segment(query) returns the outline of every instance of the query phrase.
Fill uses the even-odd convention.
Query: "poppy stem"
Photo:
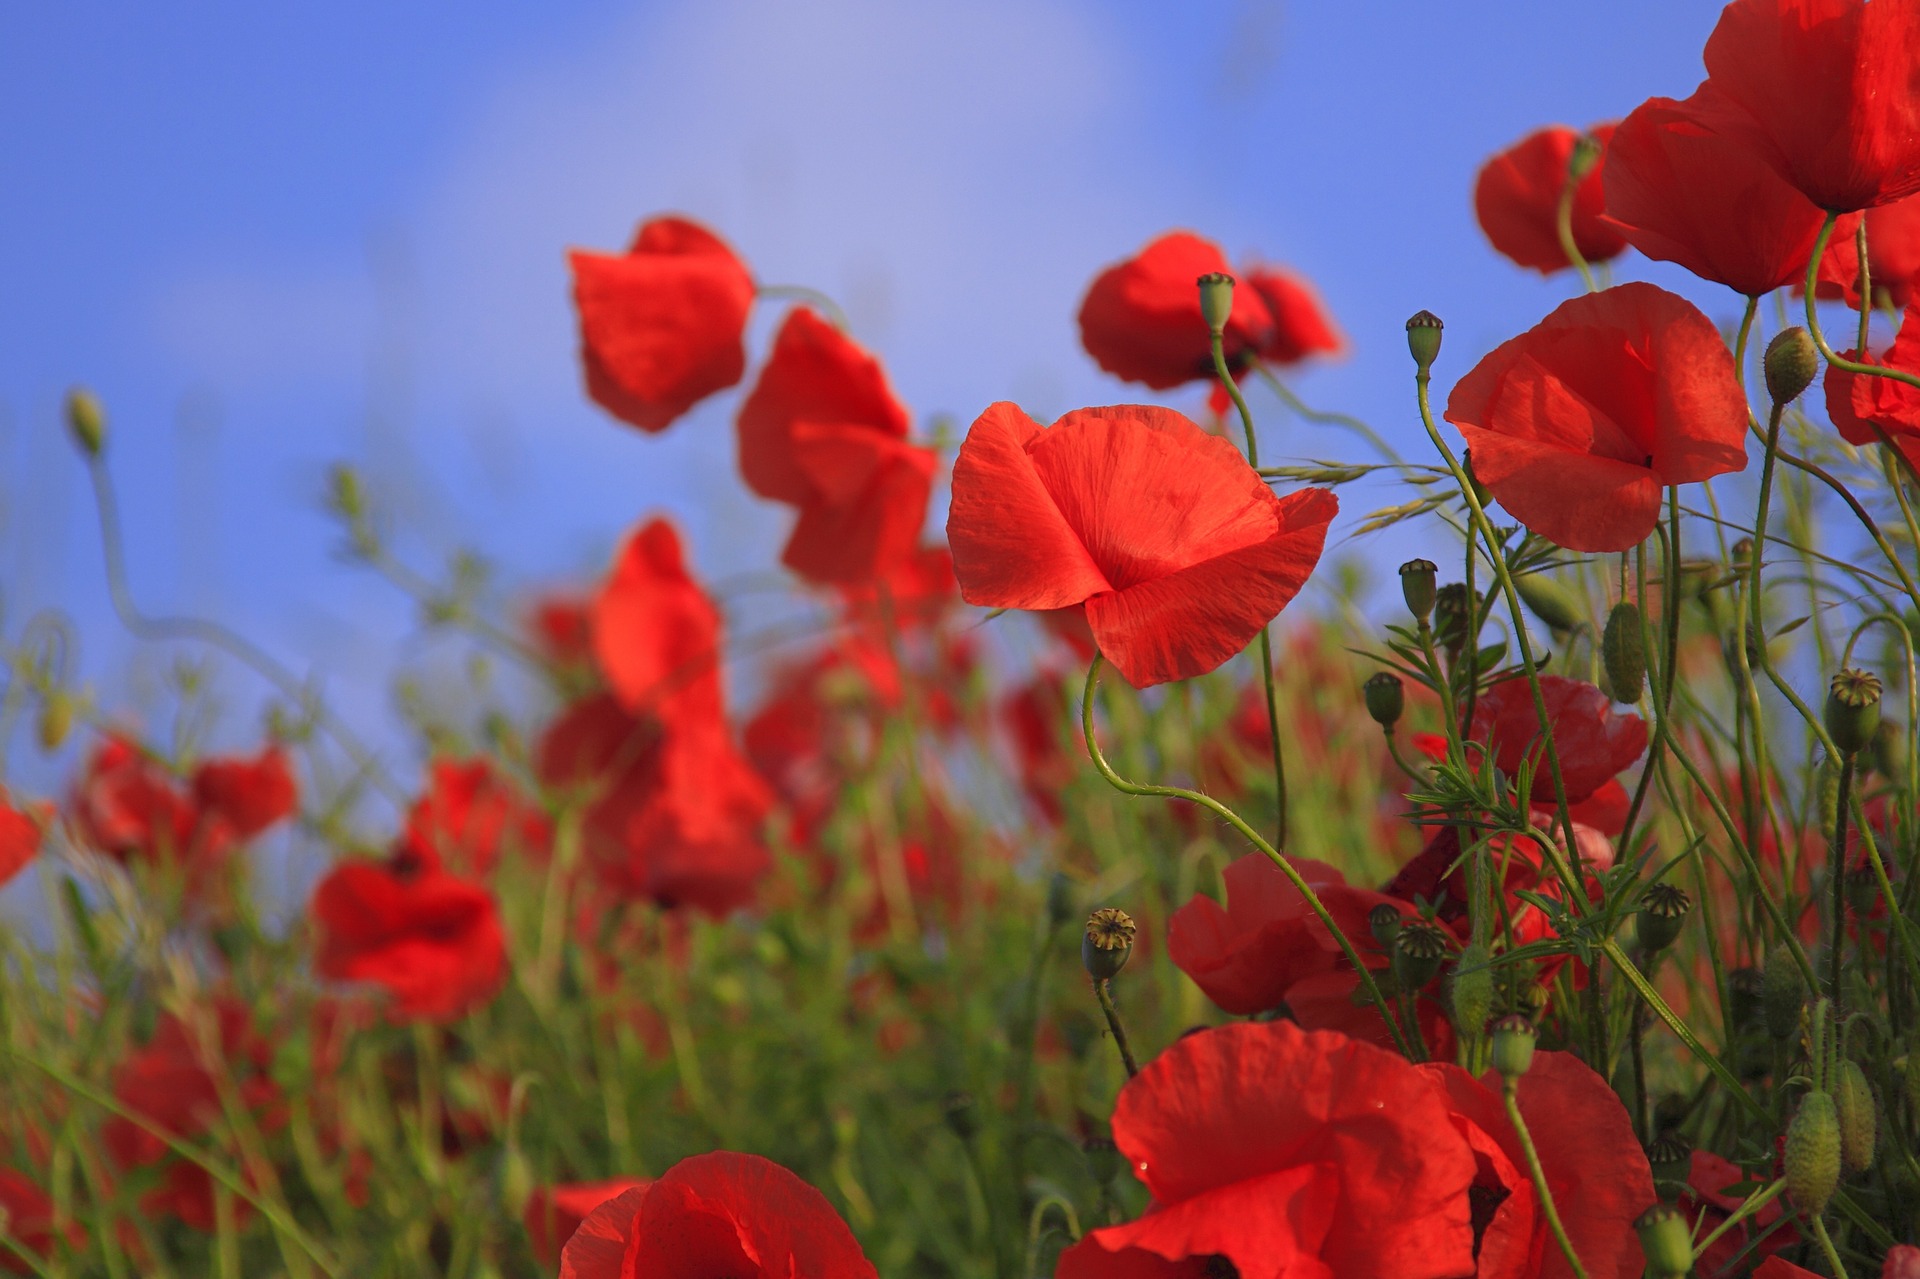
[[[1554,1237],[1577,1279],[1588,1279],[1587,1273],[1568,1236],[1559,1214],[1540,1159],[1517,1100],[1518,1076],[1504,1078],[1502,1092],[1505,1109],[1522,1148],[1534,1186]]]
[[[1833,351],[1819,326],[1816,304],[1816,291],[1819,265],[1839,215],[1828,213],[1816,240],[1809,263],[1804,298],[1808,330],[1821,354],[1831,366],[1852,374],[1886,378],[1920,389],[1920,375],[1894,368],[1864,363],[1842,357]],[[1866,354],[1863,346],[1859,354]]]
[[[1096,979],[1093,983],[1094,990],[1129,1078],[1137,1076],[1139,1067],[1133,1055],[1116,1006],[1111,996],[1108,979]]]
[[[1820,1215],[1808,1213],[1809,1224],[1832,1271],[1833,1279],[1848,1279],[1848,1274],[1837,1252]]]
[[[1573,173],[1571,167],[1563,185],[1556,209],[1556,231],[1560,245],[1570,264],[1576,267],[1588,293],[1596,292],[1598,288],[1593,272],[1577,245],[1572,228],[1572,214],[1577,190],[1585,175]]]
[[[1749,1196],[1723,1221],[1695,1244],[1693,1254],[1694,1260],[1697,1265],[1709,1248],[1734,1227],[1760,1211],[1785,1192],[1787,1182],[1781,1177],[1765,1189]]]
[[[1841,756],[1835,823],[1828,859],[1828,873],[1832,883],[1829,954],[1828,995],[1837,1010],[1841,1005],[1844,945],[1846,937],[1845,854],[1855,770],[1855,755],[1850,752]]]
[[[1860,299],[1857,341],[1857,350],[1864,355],[1868,348],[1870,318],[1872,313],[1871,292],[1871,275],[1868,251],[1868,229],[1864,214],[1857,223],[1855,237],[1858,271],[1857,291]]]
[[[789,284],[757,285],[755,292],[756,299],[773,300],[790,300],[810,305],[825,313],[834,327],[845,334],[850,328],[848,318],[842,307],[832,298],[823,292],[810,286]]]

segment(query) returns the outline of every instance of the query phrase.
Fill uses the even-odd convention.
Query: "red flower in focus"
[[[320,937],[315,968],[322,977],[335,981],[366,982],[383,987],[392,998],[390,1014],[401,1020],[449,1021],[490,1000],[506,977],[505,938],[493,893],[483,886],[455,876],[406,849],[387,861],[352,860],[337,865],[316,887],[310,909]]]
[[[875,1273],[852,1234],[824,1196],[783,1167],[757,1155],[717,1152],[682,1160],[654,1182],[627,1190],[591,1212],[563,1250],[559,1279],[706,1279],[723,1274],[731,1279],[874,1279]]]
[[[1870,283],[1876,305],[1889,304],[1904,309],[1915,294],[1915,284],[1920,281],[1920,195],[1870,209],[1863,214],[1868,234],[1868,259]],[[1839,220],[1822,258],[1816,283],[1816,296],[1824,299],[1843,298],[1849,306],[1859,309],[1859,267],[1856,241],[1857,221],[1851,216]]]
[[[294,814],[297,808],[297,788],[284,750],[276,745],[267,747],[254,759],[235,758],[210,760],[198,767],[192,779],[192,793],[203,820],[223,823],[226,833],[244,842]]]
[[[590,396],[614,416],[650,432],[659,432],[704,397],[739,382],[746,366],[742,335],[756,289],[748,269],[724,242],[701,226],[679,217],[663,217],[644,222],[625,256],[576,251],[569,254],[580,321],[582,357]]]
[[[1629,550],[1653,532],[1664,486],[1702,480],[1744,468],[1748,409],[1728,349],[1714,325],[1690,303],[1654,286],[1636,281],[1562,303],[1536,327],[1496,348],[1454,386],[1445,415],[1467,439],[1477,476],[1506,510],[1531,530],[1569,549],[1590,552]]]
[[[1560,676],[1542,675],[1539,679],[1568,801],[1573,804],[1588,799],[1645,752],[1649,737],[1645,722],[1636,714],[1615,712],[1608,696],[1594,685]],[[1511,778],[1529,759],[1535,766],[1531,800],[1544,805],[1557,801],[1529,681],[1516,676],[1489,687],[1481,697],[1473,737],[1491,745],[1498,767]]]
[[[50,1256],[54,1242],[54,1206],[51,1198],[33,1180],[9,1168],[0,1167],[0,1212],[4,1210],[9,1247],[0,1246],[0,1270],[9,1274],[30,1275],[37,1273],[27,1261],[15,1255],[12,1248],[17,1247],[43,1261]],[[84,1248],[85,1236],[76,1223],[70,1222],[63,1234],[74,1249]]]
[[[1692,1152],[1688,1180],[1690,1192],[1682,1196],[1677,1206],[1689,1221],[1701,1221],[1701,1238],[1722,1224],[1744,1203],[1744,1199],[1724,1193],[1726,1189],[1749,1178],[1738,1166],[1708,1151]],[[1782,1214],[1781,1204],[1772,1202],[1748,1219],[1746,1223],[1715,1241],[1700,1258],[1696,1268],[1702,1279],[1731,1279],[1737,1274],[1736,1259],[1743,1266],[1751,1260],[1747,1253],[1748,1244],[1769,1230]],[[1764,1257],[1791,1240],[1791,1233],[1773,1232],[1758,1247]]]
[[[1481,169],[1475,182],[1474,205],[1480,226],[1496,250],[1521,266],[1547,275],[1573,266],[1558,238],[1558,209],[1569,175],[1569,163],[1581,135],[1571,128],[1555,125],[1537,131],[1492,157]],[[1613,258],[1624,250],[1627,243],[1617,229],[1603,221],[1603,177],[1613,124],[1595,125],[1588,134],[1603,147],[1601,155],[1575,189],[1571,223],[1574,242],[1582,257],[1591,263]]]
[[[1754,146],[1781,175],[1822,209],[1842,213],[1883,204],[1920,191],[1920,4],[1907,0],[1734,0],[1723,12],[1703,51],[1710,82],[1750,115],[1758,127]]]
[[[1859,446],[1880,441],[1876,427],[1908,445],[1920,441],[1920,390],[1890,378],[1848,372],[1828,364],[1823,383],[1830,420],[1844,439]],[[1920,374],[1920,307],[1909,306],[1892,346],[1877,359],[1854,350],[1843,351],[1844,358]]]
[[[494,868],[503,847],[543,856],[552,833],[543,813],[526,803],[483,755],[466,760],[436,759],[429,769],[429,787],[409,811],[405,836],[406,847],[432,866],[450,866],[458,873],[484,876]]]
[[[719,669],[721,627],[719,611],[687,569],[679,536],[670,522],[656,517],[631,533],[616,556],[614,567],[592,607],[593,648],[599,666],[615,697],[629,710],[671,720],[686,715],[717,720],[721,713],[722,693]]]
[[[801,576],[818,583],[860,582],[885,572],[912,556],[920,541],[936,460],[933,451],[907,442],[909,420],[875,358],[808,308],[791,311],[779,331],[771,355],[738,416],[740,467],[749,487],[762,496],[797,507],[800,514],[783,554],[783,562]]]
[[[1044,430],[1014,405],[1000,402],[976,419],[956,459],[948,533],[964,600],[989,607],[1047,610],[1083,604],[1087,623],[1105,655],[1136,688],[1205,674],[1235,655],[1295,596],[1318,561],[1338,501],[1328,491],[1312,489],[1277,498],[1233,446],[1164,407],[1132,406],[1076,410]]]
[[[1651,1172],[1623,1105],[1603,1078],[1568,1053],[1540,1052],[1519,1082],[1518,1102],[1566,1232],[1590,1279],[1639,1279],[1645,1264],[1632,1223],[1656,1198]],[[1480,1279],[1568,1279],[1573,1273],[1553,1238],[1531,1180],[1525,1155],[1500,1097],[1500,1080],[1491,1074],[1478,1081],[1451,1063],[1430,1063],[1417,1067],[1445,1094],[1454,1130],[1471,1148],[1476,1166],[1472,1189],[1475,1252]]]
[[[273,1048],[255,1029],[249,1009],[236,999],[220,997],[204,1010],[206,1024],[190,1024],[171,1013],[163,1014],[150,1041],[116,1068],[113,1079],[115,1097],[123,1107],[180,1139],[193,1139],[227,1123],[218,1075],[224,1074],[237,1099],[265,1132],[285,1124],[284,1099],[270,1076]],[[177,1156],[158,1135],[120,1115],[103,1125],[101,1142],[116,1165],[125,1170],[165,1164],[161,1183],[140,1198],[142,1213],[174,1216],[190,1227],[210,1232],[216,1228],[214,1183],[203,1167]],[[243,1225],[253,1211],[245,1201],[235,1200],[236,1219]]]
[[[7,799],[5,790],[0,788],[0,886],[10,881],[38,854],[41,838],[41,826],[28,814],[11,806]]]
[[[1637,108],[1620,125],[1609,142],[1604,183],[1606,222],[1619,230],[1646,257],[1678,263],[1696,275],[1754,297],[1803,278],[1824,214],[1778,174],[1750,145],[1751,122],[1708,83],[1684,102],[1654,97]]]
[[[1232,1024],[1188,1035],[1165,1050],[1122,1089],[1114,1111],[1113,1139],[1152,1195],[1154,1206],[1135,1222],[1093,1230],[1060,1258],[1057,1279],[1180,1279],[1208,1274],[1214,1258],[1224,1258],[1244,1279],[1271,1279],[1294,1272],[1338,1279],[1454,1279],[1476,1271],[1467,1191],[1476,1179],[1475,1153],[1450,1123],[1444,1095],[1421,1070],[1394,1054],[1329,1032],[1309,1032],[1287,1022]]]
[[[536,1189],[528,1199],[523,1219],[536,1258],[543,1267],[550,1269],[559,1264],[563,1247],[593,1210],[628,1190],[644,1189],[652,1183],[642,1178],[619,1178],[606,1181],[564,1184]]]

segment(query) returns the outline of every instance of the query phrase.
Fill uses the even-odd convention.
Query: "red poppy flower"
[[[701,226],[676,216],[644,222],[624,257],[575,250],[569,254],[580,321],[582,357],[590,396],[614,416],[650,432],[660,431],[704,397],[739,382],[745,367],[743,332],[756,289],[748,269],[724,242]]]
[[[1080,307],[1079,322],[1083,346],[1103,370],[1158,391],[1215,376],[1208,326],[1200,311],[1197,281],[1201,275],[1229,272],[1227,260],[1217,245],[1192,233],[1178,230],[1154,239],[1135,256],[1107,268],[1094,281]],[[1224,336],[1224,353],[1231,366],[1237,367],[1274,340],[1274,320],[1259,289],[1236,287]]]
[[[0,788],[0,885],[6,884],[32,861],[40,848],[41,826],[28,814],[11,806],[7,799],[5,790]]]
[[[915,554],[924,522],[936,459],[932,450],[907,443],[909,420],[875,358],[808,308],[792,310],[778,332],[772,354],[738,416],[740,467],[748,485],[759,495],[797,507],[800,515],[783,554],[783,562],[801,576],[819,583],[859,582],[884,573]]]
[[[1608,145],[1604,184],[1606,222],[1617,228],[1635,248],[1650,258],[1676,262],[1701,277],[1754,297],[1803,278],[1825,215],[1752,149],[1750,120],[1707,83],[1685,102],[1655,97],[1634,110],[1617,129]]]
[[[1725,8],[1705,47],[1704,58],[1710,81],[1749,114],[1758,125],[1755,146],[1786,180],[1824,210],[1846,212],[1891,202],[1920,191],[1920,7],[1911,0],[1735,0]]]
[[[429,786],[409,811],[405,836],[406,847],[431,865],[448,865],[461,874],[486,875],[494,868],[503,847],[543,856],[552,833],[541,811],[526,803],[483,755],[466,760],[436,759],[429,769]]]
[[[1074,697],[1070,683],[1057,672],[1043,670],[1005,699],[998,714],[1011,739],[1021,783],[1031,801],[1048,823],[1059,824],[1066,814],[1060,798],[1084,765],[1086,751],[1076,745]]]
[[[1539,678],[1569,803],[1586,800],[1643,754],[1649,741],[1645,721],[1635,714],[1615,711],[1609,697],[1594,685],[1560,676],[1544,675]],[[1498,767],[1511,778],[1526,760],[1536,765],[1531,798],[1537,803],[1554,803],[1556,798],[1530,684],[1524,677],[1514,677],[1489,687],[1481,697],[1474,727],[1474,737],[1492,746]]]
[[[974,422],[955,463],[948,532],[963,598],[977,606],[1045,610],[1081,605],[1099,648],[1131,684],[1140,687],[1206,674],[1236,654],[1295,596],[1317,562],[1338,500],[1328,491],[1312,489],[1277,498],[1229,442],[1206,433],[1175,411],[1149,405],[1074,410],[1045,430],[1011,403],[992,405]]]
[[[709,1279],[720,1274],[735,1279],[794,1279],[799,1276],[839,1279],[874,1279],[875,1273],[852,1234],[824,1196],[782,1166],[756,1155],[718,1152],[681,1160],[653,1183],[627,1190],[592,1211],[563,1249],[559,1279]]]
[[[285,751],[276,745],[268,747],[253,759],[235,758],[209,760],[198,768],[192,779],[192,793],[203,819],[219,820],[234,838],[247,841],[295,813],[297,806],[296,784]]]
[[[89,759],[74,796],[72,815],[88,844],[121,862],[137,860],[177,863],[188,857],[199,817],[194,805],[177,789],[171,777],[128,738],[109,736]]]
[[[1752,1273],[1751,1279],[1823,1279],[1820,1274],[1797,1265],[1777,1255],[1767,1257]]]
[[[1503,344],[1479,362],[1453,389],[1444,415],[1460,429],[1470,447],[1477,476],[1506,510],[1532,531],[1569,549],[1588,552],[1629,550],[1654,531],[1663,486],[1702,480],[1744,468],[1748,408],[1725,343],[1713,323],[1688,302],[1654,286],[1637,281],[1564,302],[1531,330]]]
[[[391,997],[390,1015],[402,1020],[449,1021],[490,1000],[506,977],[505,938],[493,893],[483,886],[460,878],[405,852],[385,862],[354,860],[338,864],[317,886],[310,909],[320,936],[315,969],[329,980],[370,983],[384,988]]]
[[[1283,268],[1262,266],[1245,271],[1242,282],[1264,302],[1273,322],[1272,336],[1257,351],[1262,360],[1272,365],[1292,365],[1316,355],[1339,355],[1347,346],[1317,293],[1304,278]]]
[[[1823,383],[1830,419],[1843,438],[1857,446],[1879,442],[1876,426],[1896,439],[1907,443],[1920,442],[1920,390],[1890,378],[1850,373],[1828,364]],[[1844,351],[1844,358],[1920,374],[1920,307],[1909,306],[1892,346],[1877,359],[1852,350]]]
[[[1916,294],[1915,284],[1920,281],[1920,195],[1870,209],[1861,214],[1867,226],[1870,282],[1876,305],[1886,304],[1903,309]],[[1856,240],[1857,222],[1853,215],[1839,219],[1821,261],[1816,284],[1816,296],[1825,299],[1843,298],[1849,306],[1859,309],[1859,269]]]
[[[54,1242],[54,1203],[35,1181],[10,1168],[0,1167],[0,1210],[4,1210],[8,1243],[42,1260],[49,1258]],[[15,1255],[11,1247],[0,1246],[0,1270],[9,1274],[28,1275],[39,1273],[24,1259]],[[75,1249],[84,1248],[85,1236],[76,1224],[69,1222],[63,1235]]]
[[[1880,1279],[1920,1279],[1920,1247],[1904,1244],[1895,1244],[1889,1251],[1884,1261]]]
[[[605,1181],[566,1184],[537,1188],[528,1199],[523,1219],[535,1255],[542,1266],[550,1269],[559,1264],[563,1247],[593,1210],[628,1190],[644,1189],[652,1183],[642,1178],[619,1178]]]
[[[1474,194],[1475,211],[1480,226],[1496,250],[1521,266],[1547,275],[1572,266],[1558,236],[1558,208],[1569,174],[1569,163],[1581,134],[1570,128],[1558,125],[1540,129],[1488,160],[1477,176]],[[1627,241],[1603,219],[1603,173],[1607,163],[1606,153],[1614,126],[1600,123],[1588,132],[1602,147],[1601,156],[1575,189],[1571,223],[1575,246],[1589,263],[1611,259],[1626,249]]]
[[[720,613],[688,570],[678,534],[670,522],[656,518],[637,528],[626,540],[592,609],[593,647],[597,662],[615,696],[630,710],[672,720],[684,715],[717,720],[721,714]]]
[[[1701,1237],[1716,1228],[1741,1207],[1744,1199],[1725,1193],[1727,1188],[1749,1179],[1746,1173],[1734,1164],[1708,1151],[1692,1152],[1688,1180],[1689,1192],[1681,1197],[1678,1207],[1688,1219],[1702,1221]],[[1735,1261],[1747,1256],[1748,1244],[1768,1230],[1782,1215],[1781,1205],[1774,1201],[1753,1215],[1745,1224],[1722,1236],[1702,1254],[1696,1268],[1702,1279],[1731,1279],[1737,1273]],[[1791,1233],[1774,1232],[1758,1245],[1762,1255],[1767,1255],[1791,1240]]]
[[[218,1075],[224,1074],[235,1096],[264,1131],[274,1131],[285,1123],[284,1099],[271,1077],[273,1047],[255,1028],[250,1010],[236,999],[221,996],[205,1009],[206,1025],[189,1024],[171,1013],[163,1014],[150,1041],[117,1067],[112,1080],[118,1103],[180,1139],[194,1139],[227,1123]],[[111,1159],[123,1170],[165,1165],[160,1184],[140,1197],[142,1212],[174,1216],[192,1228],[210,1232],[216,1228],[214,1183],[202,1166],[178,1157],[161,1137],[126,1118],[115,1115],[102,1127],[102,1142]],[[237,1198],[233,1208],[241,1224],[251,1216],[251,1206]]]
[[[1623,1106],[1606,1081],[1569,1053],[1540,1052],[1519,1082],[1518,1101],[1566,1232],[1590,1279],[1639,1279],[1645,1264],[1632,1223],[1655,1199],[1651,1170]],[[1431,1063],[1412,1068],[1425,1073],[1446,1096],[1454,1129],[1473,1150],[1474,1240],[1479,1279],[1569,1279],[1573,1272],[1550,1233],[1517,1134],[1505,1112],[1497,1076],[1477,1080],[1452,1063]]]
[[[1113,1116],[1113,1139],[1153,1197],[1154,1207],[1135,1222],[1093,1230],[1060,1258],[1057,1279],[1201,1276],[1212,1258],[1224,1258],[1245,1279],[1308,1273],[1334,1279],[1450,1279],[1475,1273],[1468,1191],[1476,1176],[1474,1152],[1451,1125],[1443,1094],[1420,1069],[1389,1052],[1328,1032],[1309,1032],[1287,1022],[1232,1024],[1185,1036],[1148,1064],[1121,1091]]]
[[[528,630],[542,653],[555,665],[566,668],[582,665],[592,660],[592,600],[556,593],[537,602],[527,618]]]

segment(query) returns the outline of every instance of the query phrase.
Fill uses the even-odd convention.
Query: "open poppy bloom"
[[[630,711],[670,720],[686,716],[717,720],[723,714],[720,672],[721,622],[719,611],[689,571],[678,533],[669,521],[655,517],[632,532],[617,553],[614,566],[591,608],[592,646],[596,661],[615,697]]]
[[[1191,1279],[1217,1272],[1259,1279],[1306,1273],[1333,1279],[1457,1279],[1475,1274],[1475,1236],[1468,1194],[1477,1177],[1475,1152],[1450,1119],[1446,1096],[1421,1069],[1390,1052],[1326,1031],[1307,1031],[1287,1022],[1229,1024],[1184,1036],[1143,1068],[1121,1091],[1113,1116],[1113,1139],[1153,1198],[1153,1206],[1137,1221],[1092,1230],[1060,1257],[1056,1279]],[[1208,1269],[1218,1257],[1234,1269]]]
[[[1877,306],[1884,304],[1903,310],[1915,295],[1920,278],[1920,196],[1870,208],[1861,215],[1867,227],[1870,286]],[[1821,260],[1816,283],[1816,296],[1823,299],[1844,299],[1849,306],[1859,309],[1859,267],[1856,239],[1857,223],[1852,215],[1839,220]]]
[[[974,423],[956,458],[947,531],[964,600],[987,607],[1044,610],[1081,606],[1098,647],[1131,684],[1142,687],[1205,674],[1235,655],[1295,596],[1318,561],[1338,501],[1330,491],[1310,489],[1277,498],[1230,442],[1206,433],[1177,412],[1148,405],[1075,410],[1045,430],[1014,405],[1002,402],[989,407]]]
[[[1824,374],[1823,385],[1829,417],[1842,438],[1855,445],[1873,444],[1880,440],[1877,429],[1906,444],[1920,443],[1920,389],[1887,377],[1852,373],[1828,364]],[[1920,308],[1909,306],[1893,343],[1878,359],[1853,350],[1842,352],[1844,359],[1920,374]]]
[[[516,793],[512,785],[498,773],[485,755],[466,759],[436,758],[429,770],[429,786],[409,811],[404,840],[419,855],[462,874],[485,875],[492,871],[504,847],[526,854],[544,855],[551,833],[546,817]]]
[[[492,998],[506,977],[505,938],[493,893],[485,887],[456,876],[405,848],[386,862],[355,860],[338,864],[317,886],[310,908],[319,936],[316,971],[329,980],[370,983],[384,988],[391,997],[390,1014],[401,1020],[449,1021]]]
[[[1920,191],[1920,4],[1905,0],[1736,0],[1725,8],[1703,51],[1710,82],[1754,119],[1756,150],[1787,180],[1823,210],[1842,213],[1889,203]]]
[[[739,381],[746,365],[742,337],[756,289],[748,269],[724,242],[702,226],[680,217],[663,217],[644,222],[625,256],[576,251],[569,254],[580,321],[582,357],[590,396],[615,417],[650,432],[659,432],[700,400]]]
[[[1573,266],[1558,236],[1558,209],[1569,175],[1570,162],[1581,133],[1557,124],[1536,131],[1488,160],[1476,178],[1474,197],[1476,218],[1494,248],[1520,266],[1548,275]],[[1614,125],[1595,125],[1587,134],[1602,145],[1602,154],[1576,187],[1571,218],[1573,240],[1582,257],[1590,263],[1611,259],[1627,248],[1626,238],[1602,219],[1605,156]]]
[[[1316,355],[1340,355],[1347,347],[1317,292],[1303,277],[1282,267],[1258,266],[1243,271],[1242,282],[1264,302],[1273,322],[1272,335],[1256,352],[1266,364],[1285,366],[1296,364]]]
[[[1505,509],[1529,529],[1567,549],[1590,552],[1630,550],[1653,532],[1664,488],[1743,469],[1748,410],[1727,346],[1713,323],[1688,301],[1647,283],[1633,282],[1564,302],[1532,329],[1494,349],[1454,386],[1444,416],[1459,427],[1471,450],[1476,475]]]
[[[1636,714],[1615,711],[1611,699],[1595,685],[1561,676],[1543,675],[1539,678],[1568,802],[1575,805],[1593,795],[1646,752],[1648,738],[1646,723]],[[1552,773],[1546,760],[1544,740],[1527,678],[1515,677],[1490,686],[1481,697],[1473,737],[1491,745],[1498,767],[1509,777],[1516,776],[1524,761],[1535,767],[1531,799],[1540,805],[1556,802]]]
[[[651,1185],[648,1180],[639,1178],[619,1178],[605,1181],[566,1184],[537,1188],[528,1199],[523,1218],[535,1256],[543,1266],[550,1268],[559,1264],[563,1247],[593,1210],[626,1191]]]
[[[655,1181],[628,1189],[593,1210],[566,1244],[561,1258],[560,1279],[706,1279],[723,1275],[733,1279],[874,1279],[876,1273],[849,1229],[822,1194],[779,1164],[755,1155],[720,1151],[681,1160]]]
[[[0,789],[0,886],[8,882],[30,863],[39,850],[41,835],[40,825],[27,813],[13,807],[8,801],[4,789]]]
[[[1702,278],[1754,297],[1802,279],[1825,215],[1776,172],[1750,145],[1751,121],[1707,83],[1685,102],[1654,97],[1637,108],[1617,127],[1608,146],[1604,183],[1606,220],[1646,257],[1678,263]]]
[[[925,518],[935,464],[934,451],[907,442],[909,420],[875,358],[807,307],[790,312],[776,338],[773,351],[738,416],[740,467],[749,487],[762,496],[797,507],[800,514],[783,554],[784,564],[816,583],[860,583],[890,570],[915,555]]]
[[[193,796],[204,821],[218,821],[233,838],[243,841],[251,839],[297,812],[297,788],[285,750],[272,744],[254,758],[233,757],[208,760],[197,768],[191,780]]]

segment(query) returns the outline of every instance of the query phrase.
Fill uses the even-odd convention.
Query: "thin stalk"
[[[1578,1279],[1588,1279],[1587,1272],[1568,1236],[1559,1214],[1538,1153],[1518,1104],[1517,1093],[1517,1076],[1503,1079],[1502,1095],[1506,1112],[1520,1142],[1536,1192],[1551,1230],[1559,1247]]]
[[[1093,983],[1095,993],[1129,1078],[1137,1076],[1139,1067],[1134,1057],[1122,1022],[1110,992],[1108,980],[1096,979]]]
[[[1841,1004],[1846,911],[1845,886],[1845,848],[1848,820],[1850,815],[1856,756],[1850,752],[1841,757],[1839,792],[1833,836],[1829,851],[1828,870],[1832,885],[1828,993],[1837,1010]]]

